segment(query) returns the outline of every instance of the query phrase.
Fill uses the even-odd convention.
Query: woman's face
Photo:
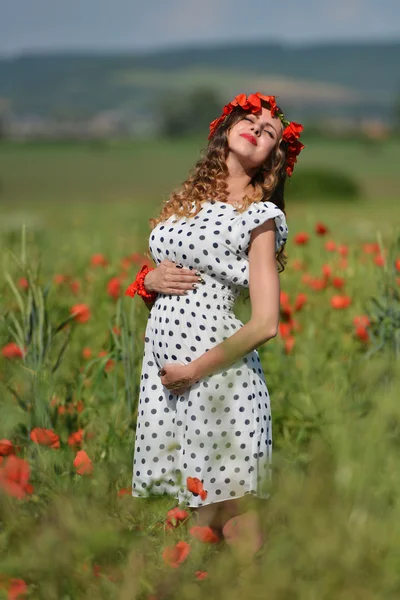
[[[281,138],[282,126],[280,119],[272,116],[269,109],[262,107],[261,111],[255,114],[249,112],[228,131],[228,143],[229,151],[236,155],[245,168],[256,168],[262,165],[266,160],[274,148],[279,142]]]

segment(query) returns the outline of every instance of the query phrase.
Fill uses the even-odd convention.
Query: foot
[[[250,511],[231,518],[226,522],[222,529],[223,536],[226,542],[233,550],[238,557],[252,560],[254,556],[261,548],[265,541],[260,529],[258,513],[254,511]]]

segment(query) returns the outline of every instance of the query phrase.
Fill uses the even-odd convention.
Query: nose
[[[260,128],[257,124],[253,124],[251,128],[254,133],[258,132],[257,133],[257,136],[260,132]]]

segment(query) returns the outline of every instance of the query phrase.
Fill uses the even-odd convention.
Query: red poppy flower
[[[345,279],[341,277],[335,276],[332,280],[332,286],[336,288],[337,289],[341,289],[345,284]]]
[[[340,255],[344,257],[346,257],[348,254],[349,249],[347,245],[342,244],[337,247],[337,250]]]
[[[308,243],[310,237],[308,233],[304,232],[300,232],[294,236],[294,243],[297,245],[304,245]]]
[[[186,520],[190,515],[186,510],[176,507],[170,510],[169,510],[167,514],[166,525],[168,529],[176,527],[179,523]]]
[[[4,460],[0,469],[0,489],[4,490],[6,494],[20,499],[24,498],[26,494],[30,494],[34,491],[32,485],[28,483],[30,475],[30,471],[29,464],[23,459],[18,458],[14,455],[10,455],[7,459]]]
[[[336,295],[331,298],[331,306],[335,309],[343,309],[349,307],[351,304],[351,298],[348,296],[344,296]]]
[[[121,488],[118,492],[117,496],[120,497],[122,497],[126,495],[130,495],[132,493],[132,489],[130,488]]]
[[[286,355],[287,354],[289,354],[292,352],[295,345],[295,340],[294,336],[289,336],[285,341],[285,346],[284,346]]]
[[[114,360],[110,358],[106,363],[104,367],[104,370],[107,372],[111,371],[114,368],[115,362]],[[98,357],[100,357],[100,358],[108,355],[109,353],[105,350],[98,352]]]
[[[296,298],[294,304],[294,310],[296,311],[300,311],[302,308],[307,302],[307,295],[304,293],[299,293]]]
[[[285,323],[280,322],[278,326],[278,331],[280,336],[285,339],[286,338],[290,335],[292,328],[291,322]]]
[[[330,278],[332,274],[332,269],[331,265],[328,264],[324,264],[322,267],[322,271],[323,275],[327,278]]]
[[[314,278],[309,282],[309,286],[315,291],[321,291],[327,288],[327,283],[326,278],[321,277],[323,278]]]
[[[285,292],[281,290],[280,293],[280,304],[288,304],[289,302],[289,295]]]
[[[71,290],[74,295],[76,295],[79,293],[80,289],[80,282],[77,280],[72,280],[74,281],[70,281],[69,285]]]
[[[82,475],[91,475],[93,471],[93,464],[85,450],[79,450],[76,455],[75,460],[74,458],[73,464],[76,469],[77,474]]]
[[[395,262],[395,267],[398,272],[400,272],[400,258],[397,258]]]
[[[113,299],[117,300],[121,293],[121,282],[119,278],[117,277],[112,277],[108,282],[107,287],[107,291],[108,295],[112,297]]]
[[[360,316],[355,316],[353,320],[353,323],[355,327],[359,326],[368,327],[370,324],[370,320],[368,316],[364,315],[358,315]]]
[[[180,541],[174,546],[165,547],[163,551],[162,556],[164,563],[173,568],[178,568],[181,563],[185,561],[190,552],[190,545],[184,541]]]
[[[374,254],[380,252],[380,247],[378,243],[367,243],[363,244],[363,252],[367,254]]]
[[[0,439],[0,456],[8,456],[12,454],[15,454],[15,449],[13,444],[10,440],[6,439],[2,439],[1,441]]]
[[[21,579],[16,579],[14,578],[10,580],[10,584],[8,590],[8,600],[19,600],[28,593],[28,587],[26,583]]]
[[[199,540],[205,543],[218,543],[220,540],[219,536],[217,535],[211,527],[207,526],[203,526],[193,525],[189,531],[190,535]]]
[[[85,323],[89,320],[91,316],[91,312],[89,308],[86,304],[77,304],[73,306],[72,306],[70,310],[70,314],[74,315],[74,320],[75,320],[80,323]]]
[[[86,347],[82,349],[82,356],[85,360],[89,360],[92,356],[92,350],[88,347]]]
[[[202,481],[195,477],[194,478],[190,477],[187,477],[187,488],[189,492],[193,493],[194,497],[195,496],[201,495],[200,496],[203,501],[207,498],[208,492],[204,490]]]
[[[25,353],[16,343],[12,342],[11,342],[7,344],[2,348],[2,355],[8,359],[23,358]]]
[[[325,248],[328,252],[332,252],[336,251],[336,243],[332,240],[325,242]]]
[[[90,260],[90,264],[95,267],[105,267],[109,265],[108,261],[104,255],[105,254],[98,253],[94,253],[96,254],[93,254]]]
[[[80,447],[83,441],[84,430],[83,429],[79,429],[78,431],[73,433],[69,435],[68,440],[68,444],[72,447]]]
[[[21,289],[25,290],[29,289],[29,283],[27,279],[23,277],[20,277],[18,281],[18,287]]]
[[[203,580],[208,577],[208,572],[204,571],[201,571],[199,570],[195,572],[195,575],[196,579],[201,580]]]
[[[317,222],[315,225],[315,231],[317,235],[325,235],[329,231],[326,225],[321,222]]]
[[[381,267],[385,265],[385,258],[381,254],[377,254],[374,258],[374,262],[377,266],[381,266]]]
[[[66,275],[60,274],[55,274],[53,278],[53,282],[54,280],[55,284],[60,285],[66,282],[68,278]]]
[[[363,342],[368,342],[369,340],[369,334],[367,330],[364,326],[360,325],[358,325],[355,330],[355,335]]]
[[[59,437],[53,430],[42,428],[35,428],[31,431],[30,438],[36,444],[48,446],[54,449],[60,449],[60,441]]]

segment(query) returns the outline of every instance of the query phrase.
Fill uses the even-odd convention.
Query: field
[[[140,143],[0,144],[0,248],[1,252],[0,405],[0,598],[154,600],[164,598],[267,598],[273,600],[393,600],[400,597],[400,507],[399,446],[400,345],[399,142],[309,141],[297,169],[318,165],[344,170],[361,183],[363,194],[358,201],[344,203],[341,198],[287,201],[289,233],[287,266],[281,277],[281,323],[279,335],[259,349],[271,396],[274,439],[272,494],[262,518],[267,544],[247,569],[225,545],[201,542],[190,531],[192,521],[172,522],[166,513],[176,505],[171,498],[134,499],[129,496],[144,334],[148,311],[141,300],[122,296],[146,257],[149,217],[156,215],[161,200],[185,179],[202,146],[198,140],[175,142],[147,140]],[[163,550],[181,541],[190,554],[174,566]],[[251,310],[241,299],[234,311],[245,323]]]

